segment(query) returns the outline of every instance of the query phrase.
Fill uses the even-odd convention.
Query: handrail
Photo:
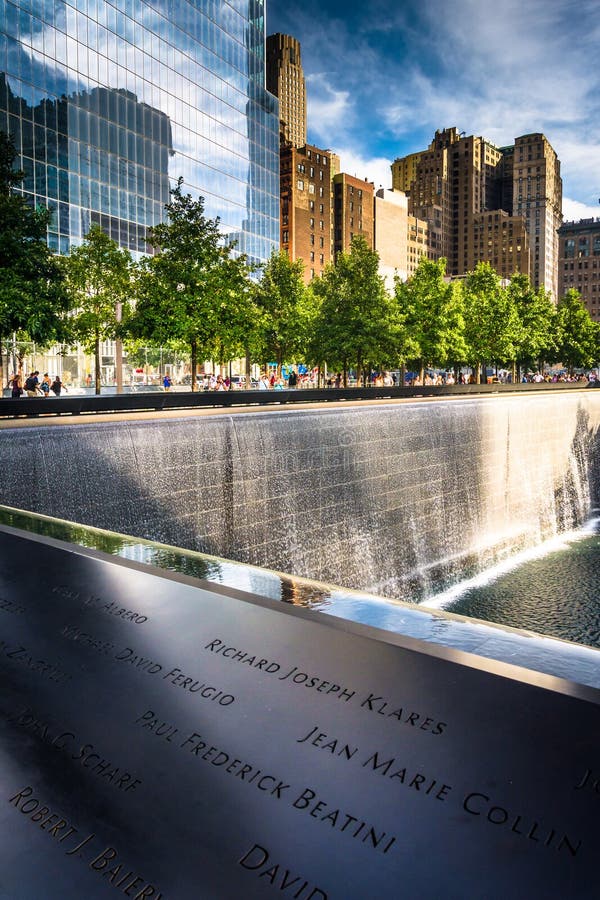
[[[427,397],[453,397],[463,395],[476,395],[582,389],[585,385],[575,382],[542,383],[442,385],[430,385],[410,387],[389,386],[310,389],[257,390],[161,392],[155,391],[118,394],[65,396],[48,398],[0,398],[0,418],[51,416],[148,411],[207,408],[222,408],[334,402],[342,401],[416,399]]]

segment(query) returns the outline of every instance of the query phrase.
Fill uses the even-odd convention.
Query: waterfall
[[[514,553],[584,523],[594,505],[597,482],[597,431],[600,420],[600,390],[345,407],[341,408],[267,411],[162,419],[4,429],[0,453],[0,503],[226,557],[297,575],[402,599],[417,599],[472,575]],[[21,465],[15,478],[14,455]]]

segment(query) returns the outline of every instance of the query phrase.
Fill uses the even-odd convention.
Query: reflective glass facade
[[[264,88],[264,0],[13,0],[0,0],[0,128],[11,133],[22,158],[26,193],[55,211],[49,238],[50,245],[64,254],[84,237],[92,223],[100,224],[113,238],[136,254],[146,251],[145,228],[162,220],[170,188],[181,175],[187,192],[205,197],[205,215],[220,216],[222,228],[252,260],[265,261],[279,242],[279,125],[277,100]]]

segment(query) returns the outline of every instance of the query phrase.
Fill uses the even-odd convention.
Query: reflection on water
[[[387,610],[395,606],[394,602],[372,595],[334,587],[191,551],[35,514],[0,506],[0,523],[34,533],[152,566],[285,602],[310,608],[380,627],[385,627],[376,609]]]
[[[418,608],[443,608],[450,613],[600,647],[600,606],[596,593],[600,567],[600,519],[596,519],[586,530],[549,542],[535,556],[510,569],[508,565],[491,570],[473,582],[465,582],[461,588],[435,596]],[[379,628],[402,633],[406,624],[406,605],[374,595],[326,585],[190,551],[0,506],[0,523],[130,560],[300,606]],[[445,624],[441,619],[438,624],[443,631]]]

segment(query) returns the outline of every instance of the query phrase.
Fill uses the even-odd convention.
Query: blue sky
[[[436,129],[456,125],[460,131],[485,137],[501,147],[523,133],[544,132],[559,155],[563,182],[563,210],[566,220],[600,215],[600,1],[592,0],[392,0],[267,0],[267,33],[282,32],[295,36],[301,42],[303,70],[307,79],[309,143],[338,152],[343,170],[386,187],[392,186],[389,165],[394,158],[427,147]]]

